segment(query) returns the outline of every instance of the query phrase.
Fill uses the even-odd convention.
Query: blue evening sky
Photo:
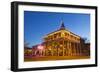
[[[43,37],[47,34],[56,30],[60,28],[61,24],[61,21],[63,21],[66,28],[67,29],[72,32],[84,38],[84,37],[88,39],[89,41],[90,39],[90,16],[89,14],[69,13],[60,13],[56,12],[58,13],[54,12],[40,12],[28,11],[24,11],[24,37],[26,42],[29,43],[30,48],[31,47],[34,45],[39,44],[43,42]]]

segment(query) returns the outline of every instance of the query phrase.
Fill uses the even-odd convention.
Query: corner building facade
[[[42,55],[45,56],[80,56],[84,55],[82,56],[86,55],[84,53],[84,49],[85,43],[83,39],[79,36],[73,33],[66,29],[65,28],[63,21],[61,24],[61,27],[57,30],[48,34],[44,37],[44,42],[41,44],[43,45],[45,49],[43,50],[42,51]]]

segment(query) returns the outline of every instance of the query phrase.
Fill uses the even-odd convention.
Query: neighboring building
[[[24,47],[24,57],[27,57],[25,58],[30,57],[31,57],[33,52],[32,53],[32,48],[26,47]]]
[[[90,43],[85,43],[84,55],[86,56],[90,56]]]
[[[89,47],[90,45],[87,46],[85,43],[84,39],[83,39],[79,36],[70,31],[66,29],[65,28],[63,21],[61,24],[61,27],[57,30],[48,34],[46,36],[45,35],[43,39],[44,39],[43,43],[39,45],[36,45],[32,47],[32,53],[33,51],[32,55],[37,56],[37,55],[42,56],[89,56],[90,54],[90,47]],[[85,48],[85,52],[84,50]]]

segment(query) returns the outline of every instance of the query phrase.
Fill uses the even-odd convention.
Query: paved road
[[[34,61],[42,61],[55,60],[67,60],[80,59],[89,59],[91,57],[87,56],[47,56],[45,57],[39,57],[27,58],[24,59],[25,62]]]

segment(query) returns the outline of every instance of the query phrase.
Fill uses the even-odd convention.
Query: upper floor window
[[[58,37],[56,36],[58,35],[54,34],[54,38]]]

